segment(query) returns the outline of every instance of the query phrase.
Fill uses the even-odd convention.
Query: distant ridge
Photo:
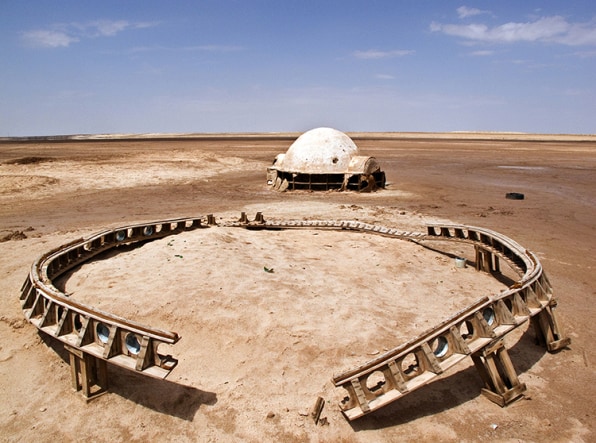
[[[83,134],[11,137],[0,137],[0,142],[75,142],[98,141],[154,140],[220,140],[233,139],[240,140],[244,139],[251,140],[259,139],[276,140],[294,140],[302,133],[298,132],[256,132],[254,133],[167,133],[121,134]],[[596,134],[537,134],[517,132],[469,131],[454,131],[450,132],[345,132],[353,139],[437,139],[491,140],[534,141],[585,141],[596,142]]]

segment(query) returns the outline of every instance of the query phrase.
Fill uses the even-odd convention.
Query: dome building
[[[360,192],[372,191],[385,186],[385,175],[374,157],[361,156],[357,147],[351,138],[344,133],[331,128],[317,128],[306,132],[296,139],[285,154],[278,154],[272,164],[267,170],[267,184],[277,191],[296,190],[354,190]]]

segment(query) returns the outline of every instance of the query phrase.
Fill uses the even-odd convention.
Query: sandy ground
[[[478,140],[463,137],[357,138],[363,154],[376,156],[388,176],[388,189],[374,194],[335,193],[275,193],[265,187],[265,169],[277,153],[285,151],[292,140],[268,138],[186,140],[1,143],[0,148],[0,337],[0,440],[5,441],[348,441],[594,441],[594,308],[590,303],[595,295],[596,141],[526,139]],[[110,365],[110,392],[88,403],[71,389],[69,368],[60,343],[46,338],[24,320],[18,300],[19,289],[34,259],[51,248],[110,226],[172,217],[214,214],[221,221],[236,219],[243,210],[251,217],[259,210],[268,218],[321,219],[356,219],[406,230],[424,230],[424,222],[444,220],[491,228],[512,238],[538,254],[560,300],[559,316],[573,344],[555,355],[534,344],[532,331],[518,330],[505,340],[521,381],[529,387],[525,398],[502,410],[480,394],[481,382],[470,361],[462,363],[434,383],[373,414],[349,424],[336,406],[343,393],[332,385],[330,377],[406,341],[481,296],[502,290],[503,284],[472,269],[456,269],[449,257],[407,242],[359,233],[308,231],[255,232],[234,228],[211,228],[154,241],[132,250],[105,255],[76,269],[58,282],[73,298],[130,318],[181,334],[181,342],[163,352],[179,357],[179,364],[165,381],[148,379]],[[329,424],[316,426],[307,415],[319,395],[327,400],[323,412]],[[505,200],[506,192],[523,192],[525,201]],[[472,258],[465,247],[448,251]]]

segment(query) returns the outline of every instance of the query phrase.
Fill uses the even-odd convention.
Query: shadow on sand
[[[418,241],[412,241],[425,249],[426,249],[450,258],[453,259],[459,258],[456,254],[434,247],[428,245]],[[516,281],[500,272],[491,272],[490,275],[496,280],[506,286],[509,287],[515,283]],[[477,265],[476,261],[469,260],[466,262],[475,269]]]
[[[402,424],[454,408],[479,396],[483,383],[474,366],[471,366],[450,376],[448,371],[447,376],[421,388],[385,407],[350,423],[354,431],[360,431],[377,429],[396,426]],[[523,384],[523,373],[529,370],[546,352],[545,348],[537,345],[532,331],[526,331],[515,345],[508,350],[517,373]],[[495,404],[495,408],[500,407]]]
[[[107,367],[109,384],[108,391],[138,404],[158,412],[176,417],[188,421],[193,421],[195,414],[202,405],[213,405],[217,403],[217,394],[165,380],[151,377],[133,372],[108,363]],[[41,339],[47,346],[51,348],[68,364],[69,356],[62,343],[42,332],[38,332]]]

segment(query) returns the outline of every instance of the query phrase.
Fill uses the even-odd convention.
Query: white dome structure
[[[368,191],[385,187],[385,176],[374,158],[370,157],[360,156],[358,148],[351,138],[344,133],[332,128],[321,127],[306,132],[296,139],[284,154],[278,154],[274,161],[272,166],[268,168],[268,183],[273,189],[282,191],[303,189],[310,190],[347,190]]]
[[[283,164],[285,169],[295,172],[308,173],[342,173],[347,170],[352,156],[358,155],[358,148],[351,138],[342,132],[331,128],[323,128],[314,129],[304,133],[290,146],[283,159]]]

